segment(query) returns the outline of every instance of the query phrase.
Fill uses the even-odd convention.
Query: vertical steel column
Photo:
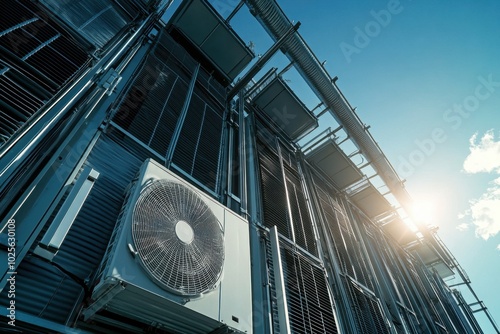
[[[280,328],[280,334],[285,334],[291,333],[290,324],[288,313],[288,310],[286,293],[282,266],[277,227],[273,226],[270,231],[271,246],[272,250],[272,257],[274,268],[274,272],[276,292],[278,312]]]
[[[170,142],[167,151],[165,159],[167,168],[171,168],[170,167],[175,149],[187,114],[193,93],[200,67],[199,62],[195,69],[189,85],[187,95],[182,109],[173,134]]]
[[[247,174],[245,161],[246,157],[246,140],[245,121],[244,94],[241,90],[239,93],[238,107],[239,141],[239,161],[240,159],[239,168],[240,197],[240,204],[241,212],[243,217],[247,218],[248,214],[247,209]]]
[[[253,324],[254,333],[273,333],[273,328],[271,310],[271,301],[269,284],[269,279],[265,255],[266,251],[260,235],[260,228],[257,224],[261,218],[261,193],[257,166],[258,160],[255,149],[256,145],[255,140],[256,136],[254,126],[255,122],[253,114],[249,114],[248,118],[245,122],[246,146],[246,155],[245,160],[239,163],[245,163],[247,168],[247,196],[248,200],[247,204],[250,233],[250,246],[252,266],[252,304],[254,320]]]

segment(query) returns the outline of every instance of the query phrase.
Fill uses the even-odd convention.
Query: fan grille
[[[211,210],[197,194],[184,185],[166,180],[157,180],[144,187],[135,205],[132,221],[132,238],[141,263],[148,274],[152,276],[159,285],[174,293],[186,296],[197,296],[214,288],[217,284],[221,275],[224,259],[223,231],[220,223]]]

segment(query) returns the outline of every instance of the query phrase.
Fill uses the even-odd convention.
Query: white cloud
[[[463,223],[461,224],[459,224],[456,228],[460,231],[465,231],[469,229],[470,225],[471,224]]]
[[[497,250],[499,250],[500,252],[500,244],[498,245],[497,246]]]
[[[492,182],[492,186],[488,188],[480,197],[469,201],[470,208],[463,213],[459,214],[459,218],[470,217],[475,228],[476,236],[480,237],[486,240],[500,233],[500,176]],[[463,166],[465,171],[472,174],[484,172],[500,174],[500,140],[495,141],[493,130],[488,130],[477,143],[478,133],[474,134],[470,139],[470,153],[465,160]],[[468,226],[467,222],[456,226],[461,231],[467,230]]]
[[[493,130],[488,130],[483,136],[477,144],[477,133],[470,138],[470,153],[465,160],[463,166],[465,171],[469,173],[488,172],[495,172],[500,173],[500,141],[495,141]]]
[[[493,186],[487,189],[487,191],[478,198],[470,201],[470,211],[469,215],[472,219],[472,223],[476,227],[475,231],[477,236],[481,237],[486,240],[489,238],[494,236],[500,232],[500,178],[493,181]]]

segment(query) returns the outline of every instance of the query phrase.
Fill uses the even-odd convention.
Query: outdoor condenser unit
[[[130,188],[99,273],[99,281],[92,292],[93,304],[83,311],[84,320],[92,319],[98,311],[103,310],[153,326],[177,333],[208,333],[220,328],[227,328],[229,333],[252,333],[252,303],[251,296],[249,230],[247,221],[192,186],[153,160],[149,159],[142,164],[138,178]]]

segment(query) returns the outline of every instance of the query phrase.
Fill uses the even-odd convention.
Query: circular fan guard
[[[157,180],[146,186],[142,191],[135,205],[132,220],[132,238],[141,263],[148,274],[152,276],[159,285],[174,293],[186,296],[197,296],[214,288],[217,284],[221,275],[224,261],[224,244],[221,224],[207,205],[197,194],[184,185],[166,180]]]

